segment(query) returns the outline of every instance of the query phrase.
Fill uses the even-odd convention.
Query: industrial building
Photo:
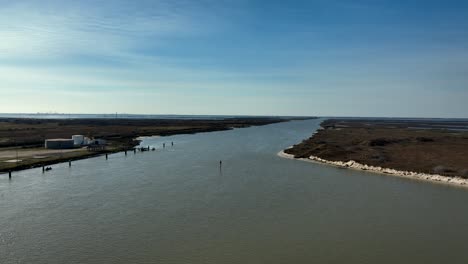
[[[106,140],[102,139],[91,139],[82,135],[73,135],[71,139],[49,139],[45,140],[45,148],[50,149],[70,149],[70,148],[86,146],[103,147],[107,144]]]
[[[50,149],[69,149],[74,147],[74,140],[72,139],[49,139],[45,140],[45,148]]]

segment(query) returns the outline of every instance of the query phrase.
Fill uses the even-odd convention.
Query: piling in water
[[[9,171],[9,178],[10,180],[12,176],[12,172],[10,171]]]
[[[105,155],[107,161],[108,158],[108,154]]]
[[[69,162],[69,167],[71,167],[71,159]]]
[[[125,150],[125,156],[127,156],[127,150]]]

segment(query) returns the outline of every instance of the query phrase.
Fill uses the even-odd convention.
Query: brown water
[[[0,263],[235,263],[468,263],[468,190],[363,172],[346,170],[315,164],[278,158],[276,152],[309,136],[318,126],[320,120],[292,122],[230,131],[147,139],[143,144],[159,147],[157,151],[125,155],[121,153],[111,155],[107,161],[102,157],[74,162],[71,169],[67,164],[55,165],[53,170],[43,174],[39,168],[15,173],[11,182],[6,175],[0,175]],[[162,143],[174,141],[175,147],[161,149]],[[223,169],[219,170],[219,159],[223,159]]]

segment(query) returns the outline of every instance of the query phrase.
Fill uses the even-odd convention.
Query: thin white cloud
[[[163,37],[172,34],[190,34],[197,29],[195,21],[191,21],[190,10],[177,8],[165,1],[152,2],[147,8],[138,5],[138,9],[133,8],[134,4],[129,1],[111,1],[107,2],[95,1],[77,4],[46,1],[18,1],[0,8],[0,58],[15,59],[33,57],[47,58],[49,56],[61,56],[87,54],[110,56],[123,54],[128,55],[129,51],[138,47],[151,40],[153,46],[159,41],[163,41]]]

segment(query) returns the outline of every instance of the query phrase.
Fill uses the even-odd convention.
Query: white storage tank
[[[74,142],[74,145],[79,146],[84,144],[84,136],[82,135],[73,135],[72,138]]]
[[[72,139],[49,139],[45,140],[45,148],[50,149],[69,149],[74,147],[74,140]]]

